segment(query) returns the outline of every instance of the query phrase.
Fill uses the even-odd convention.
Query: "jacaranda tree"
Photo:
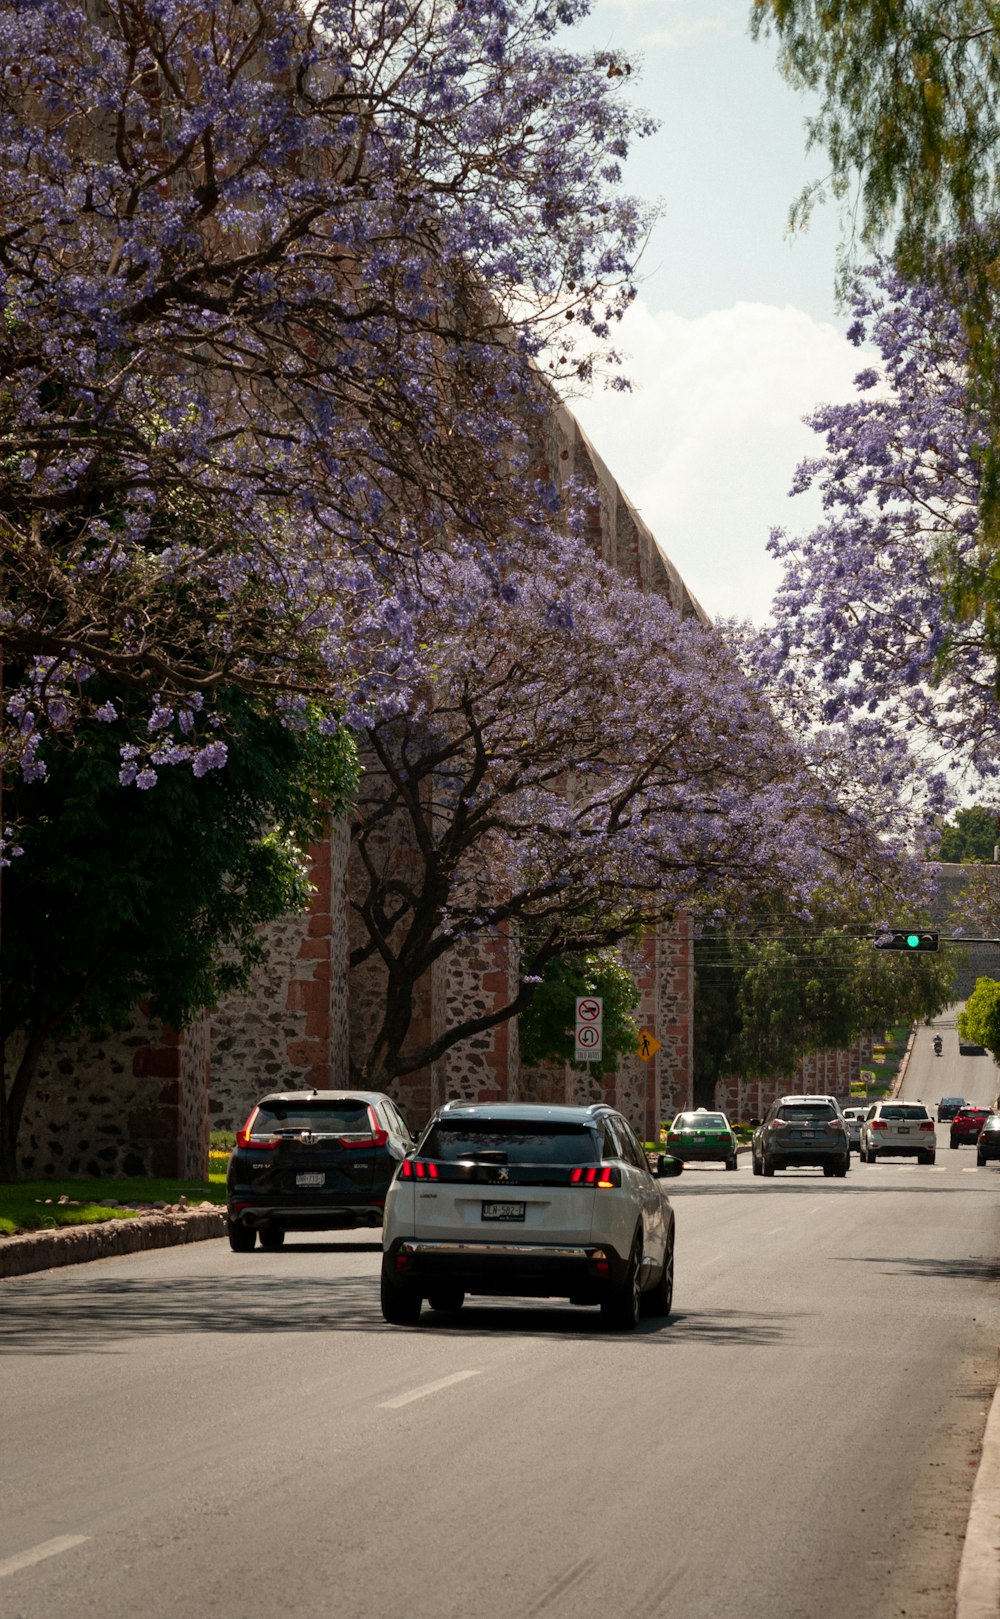
[[[534,488],[527,438],[540,369],[556,379],[587,377],[631,291],[631,268],[645,228],[640,210],[618,190],[621,159],[645,123],[618,96],[629,67],[613,53],[571,53],[556,36],[586,8],[584,0],[468,0],[409,7],[378,0],[0,0],[0,653],[8,663],[1,743],[32,771],[45,726],[67,727],[88,705],[92,672],[105,676],[104,692],[139,686],[158,720],[141,786],[166,762],[221,763],[212,693],[241,686],[278,708],[307,694],[342,712],[362,675],[405,682],[408,635],[393,590],[393,558],[455,537],[492,546],[549,520],[552,493]]]
[[[945,787],[993,780],[1000,760],[1000,717],[995,682],[1000,616],[991,604],[998,579],[996,559],[980,528],[981,458],[987,431],[970,397],[962,321],[938,288],[906,281],[884,264],[861,276],[856,290],[853,340],[874,344],[879,361],[860,370],[853,401],[819,408],[810,420],[824,448],[799,468],[795,488],[818,488],[823,500],[824,520],[804,537],[775,532],[770,547],[786,568],[774,605],[775,628],[764,635],[766,688],[800,727],[819,724],[842,732],[858,785],[889,831],[903,794],[932,813],[950,806]]]
[[[419,698],[398,713],[375,716],[364,730],[365,767],[353,824],[352,968],[383,975],[377,1017],[356,1033],[355,1078],[378,1086],[429,1064],[454,1045],[524,1011],[552,962],[610,948],[687,907],[703,920],[746,917],[778,893],[801,915],[818,887],[853,875],[875,905],[902,871],[871,825],[865,804],[843,807],[830,789],[840,782],[816,744],[806,749],[781,730],[721,635],[600,564],[585,547],[569,539],[507,567],[500,582],[475,559],[426,558],[404,604],[425,654]],[[431,1037],[413,1031],[417,986],[437,964],[492,945],[512,952],[511,990],[485,1008],[458,996]]]

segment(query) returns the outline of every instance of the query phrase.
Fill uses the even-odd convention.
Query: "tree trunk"
[[[43,1018],[29,1028],[27,1044],[8,1091],[4,1050],[0,1047],[0,1183],[11,1183],[17,1180],[17,1143],[24,1109],[51,1024]]]

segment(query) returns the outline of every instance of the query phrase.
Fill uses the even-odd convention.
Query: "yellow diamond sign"
[[[651,1060],[661,1048],[661,1044],[649,1030],[641,1029],[635,1050],[642,1060]]]

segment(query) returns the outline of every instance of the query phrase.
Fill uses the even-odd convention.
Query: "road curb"
[[[195,1209],[176,1213],[143,1215],[132,1219],[113,1219],[100,1223],[23,1234],[0,1238],[0,1279],[14,1277],[38,1271],[225,1236],[226,1227],[225,1209]]]
[[[955,1619],[996,1619],[1000,1611],[1000,1386],[994,1395],[984,1433],[980,1461],[974,1484],[966,1536],[960,1565],[956,1602]]]

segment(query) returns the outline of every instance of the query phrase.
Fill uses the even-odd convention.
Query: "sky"
[[[626,170],[626,188],[663,207],[640,267],[639,298],[618,331],[632,393],[599,392],[570,402],[585,431],[703,607],[712,617],[765,620],[781,572],[765,548],[773,526],[805,533],[819,516],[812,496],[787,497],[797,463],[823,446],[802,419],[820,403],[847,401],[866,356],[845,340],[849,318],[838,306],[834,287],[841,220],[833,204],[818,208],[807,231],[788,237],[788,210],[805,185],[823,177],[823,153],[806,151],[806,102],[780,77],[774,40],[752,41],[747,27],[751,0],[596,0],[591,16],[575,33],[579,45],[622,48],[640,70],[629,81],[631,99],[660,119],[658,134],[640,143]]]

